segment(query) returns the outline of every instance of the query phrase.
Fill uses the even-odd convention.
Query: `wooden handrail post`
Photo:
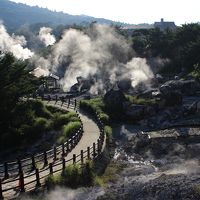
[[[95,143],[93,143],[93,157],[97,156],[96,155]]]
[[[70,105],[70,97],[68,100],[68,109]]]
[[[67,142],[67,152],[68,154],[70,150],[69,145],[69,139]]]
[[[77,102],[75,98],[74,106],[74,110],[76,110]]]
[[[81,150],[81,164],[85,163],[84,162],[84,159],[83,150]]]
[[[8,179],[9,177],[8,169],[8,165],[6,161],[4,164],[4,179]]]
[[[57,149],[55,145],[53,149],[54,155],[54,162],[57,158]]]
[[[2,184],[2,180],[0,178],[0,200],[3,200],[4,199],[3,195]]]
[[[76,154],[73,154],[73,164],[77,163],[76,162]]]
[[[65,159],[64,157],[62,160],[62,168],[64,172],[66,166]]]
[[[48,165],[47,154],[45,150],[44,153],[44,166]]]
[[[19,158],[17,162],[18,164],[19,175],[23,173],[22,169],[21,160]]]
[[[53,164],[51,163],[49,163],[49,169],[51,176],[53,173]]]
[[[36,167],[35,158],[33,154],[31,158],[32,162],[32,171],[36,169]]]
[[[21,174],[20,172],[19,181],[20,192],[23,192],[21,193],[25,192],[24,178],[23,171]]]
[[[90,147],[87,147],[87,159],[90,160]]]
[[[66,156],[65,155],[65,147],[63,142],[62,147],[62,157]]]
[[[36,168],[35,170],[36,178],[36,187],[40,187],[41,185],[40,180],[39,169]]]
[[[100,154],[101,150],[101,146],[100,139],[98,139],[97,142],[97,146],[98,156]]]
[[[79,138],[77,134],[75,136],[75,145],[77,145],[79,141]]]

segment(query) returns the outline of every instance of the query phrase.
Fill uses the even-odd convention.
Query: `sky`
[[[99,17],[133,24],[144,23],[153,23],[156,21],[160,21],[161,17],[166,21],[174,21],[178,25],[194,22],[200,22],[200,0],[11,0],[17,2],[25,3],[29,5],[37,5],[41,7],[47,8],[51,10],[62,11],[70,14],[77,15],[83,14],[95,17]]]

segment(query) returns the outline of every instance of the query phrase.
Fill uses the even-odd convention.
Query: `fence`
[[[97,157],[101,154],[103,147],[105,139],[104,128],[100,118],[96,114],[96,121],[99,128],[100,134],[98,140],[86,149],[81,150],[79,155],[74,154],[70,156],[71,158],[67,160],[65,159],[67,155],[69,155],[71,151],[78,143],[82,136],[83,132],[83,125],[79,131],[72,136],[68,141],[61,145],[43,153],[27,158],[8,163],[4,163],[3,165],[0,165],[0,169],[3,170],[4,176],[2,180],[0,177],[0,199],[8,198],[12,198],[16,195],[16,191],[22,192],[29,191],[33,190],[45,184],[45,180],[50,174],[54,174],[60,172],[65,169],[66,165],[71,164],[79,163],[83,164],[87,160],[93,159]],[[69,108],[72,101],[69,99],[66,106],[66,101],[60,102],[65,106]],[[73,103],[75,110],[77,106],[75,99]]]

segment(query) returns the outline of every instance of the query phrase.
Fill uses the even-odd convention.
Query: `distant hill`
[[[12,2],[8,0],[0,0],[0,20],[4,20],[3,21],[6,26],[8,30],[13,30],[25,24],[30,25],[30,24],[43,23],[47,23],[53,25],[57,25],[61,24],[66,25],[70,25],[74,24],[81,25],[86,25],[94,21],[105,24],[109,24],[128,25],[118,22],[116,22],[109,20],[101,18],[96,18],[88,16],[82,15],[71,15],[61,12],[57,12],[51,11],[45,8],[41,8],[37,6],[31,7],[33,6],[24,5],[26,4]]]

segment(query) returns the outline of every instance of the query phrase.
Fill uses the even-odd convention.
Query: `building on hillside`
[[[173,30],[177,27],[176,26],[174,22],[167,22],[166,20],[166,23],[162,17],[160,22],[155,22],[154,24],[154,28],[160,28],[160,30],[164,30],[169,29]]]

